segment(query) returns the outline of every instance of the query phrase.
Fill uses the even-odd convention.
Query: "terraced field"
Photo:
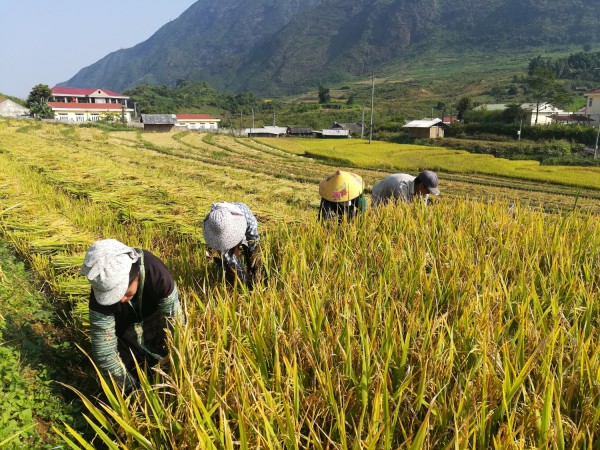
[[[29,265],[43,291],[79,333],[76,343],[86,349],[88,283],[76,273],[89,243],[109,236],[160,254],[176,278],[189,321],[172,337],[172,358],[159,386],[146,383],[129,397],[107,383],[99,400],[83,397],[89,417],[87,430],[57,423],[46,427],[73,448],[92,448],[101,441],[109,448],[534,448],[588,448],[598,440],[600,392],[599,299],[600,285],[600,192],[593,171],[553,169],[538,176],[548,179],[542,183],[527,176],[509,177],[498,159],[491,165],[472,164],[460,153],[462,169],[443,165],[448,155],[433,159],[429,149],[374,148],[353,150],[350,142],[328,144],[324,141],[241,139],[219,134],[147,134],[136,131],[105,132],[95,128],[5,120],[0,121],[0,233]],[[339,167],[358,172],[370,187],[390,170],[415,172],[421,168],[434,168],[440,176],[442,194],[432,206],[401,205],[372,210],[351,224],[334,227],[317,223],[318,183]],[[253,292],[227,287],[204,253],[201,222],[213,201],[243,201],[250,206],[260,220],[262,279]],[[15,448],[33,438],[26,429],[11,442]],[[323,146],[344,145],[333,154]],[[69,382],[80,392],[82,379]]]

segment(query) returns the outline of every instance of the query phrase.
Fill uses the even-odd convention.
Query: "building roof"
[[[282,134],[286,134],[287,132],[287,127],[269,126],[265,126],[261,128],[251,128],[247,129],[247,132],[253,134],[261,133],[262,134],[273,134],[277,135]]]
[[[596,90],[594,90],[585,94],[585,95],[594,94],[600,94],[600,89]]]
[[[312,129],[307,127],[292,126],[288,126],[288,132],[291,134],[312,134]]]
[[[353,133],[360,133],[362,129],[362,127],[360,123],[340,123],[337,125],[339,125]]]
[[[475,107],[474,110],[479,111],[484,109],[487,111],[502,111],[508,108],[506,104],[483,104]]]
[[[123,108],[123,105],[116,103],[86,103],[64,102],[48,102],[48,105],[53,109],[61,109],[84,110],[103,110],[122,111],[123,109],[126,111],[132,111],[128,108]]]
[[[141,122],[145,124],[154,125],[175,125],[177,120],[175,114],[141,114]]]
[[[595,121],[589,117],[584,115],[574,114],[554,114],[549,116],[553,120],[558,122],[575,123],[590,122]]]
[[[436,118],[434,119],[430,119],[414,120],[404,125],[404,128],[430,128],[434,126],[448,126],[443,123],[441,119]]]
[[[216,119],[213,117],[207,114],[177,114],[176,117],[179,120],[203,120],[220,121],[220,119]]]
[[[123,95],[106,89],[94,88],[80,88],[58,87],[54,87],[51,89],[52,95],[56,95],[63,96],[61,95],[70,96],[89,96],[97,91],[101,91],[110,97],[114,97],[129,98],[129,97]]]
[[[544,113],[548,112],[557,113],[563,113],[564,111],[548,103],[544,102],[543,102],[539,104],[539,112],[544,112]],[[536,111],[537,107],[537,103],[524,103],[522,104],[521,105],[521,109],[531,111]]]

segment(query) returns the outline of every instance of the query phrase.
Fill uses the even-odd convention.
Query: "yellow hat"
[[[323,199],[337,203],[351,200],[359,196],[364,191],[364,183],[361,177],[353,173],[342,171],[338,171],[319,184],[319,193]]]

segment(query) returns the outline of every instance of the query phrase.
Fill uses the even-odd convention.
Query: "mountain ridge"
[[[511,50],[517,55],[526,50],[525,64],[533,48],[549,45],[599,45],[600,38],[600,2],[589,0],[569,0],[553,3],[543,0],[489,0],[485,2],[470,0],[355,0],[351,2],[336,0],[222,0],[218,2],[198,0],[178,18],[166,24],[147,40],[131,48],[116,51],[80,71],[70,79],[60,84],[81,87],[103,87],[121,91],[143,84],[164,84],[173,87],[179,80],[206,81],[219,89],[235,92],[249,91],[261,95],[282,95],[297,93],[320,84],[336,83],[367,76],[374,71],[386,72],[401,62],[433,57],[427,50],[438,46],[450,55],[463,52]],[[425,49],[420,55],[415,48]]]

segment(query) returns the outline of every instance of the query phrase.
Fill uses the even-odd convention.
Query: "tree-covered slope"
[[[368,74],[375,69],[381,72],[401,61],[431,58],[429,50],[434,47],[450,54],[504,50],[512,50],[515,56],[527,51],[524,61],[528,60],[532,49],[553,45],[592,45],[600,43],[600,3],[592,0],[564,0],[560,2],[541,0],[393,0],[247,0],[222,0],[218,2],[199,0],[177,19],[165,25],[146,41],[132,48],[112,53],[96,63],[82,70],[64,84],[74,86],[101,86],[121,91],[143,83],[173,85],[180,79],[207,81],[217,88],[235,91],[250,90],[259,94],[282,94],[301,91],[320,83],[330,83]]]

